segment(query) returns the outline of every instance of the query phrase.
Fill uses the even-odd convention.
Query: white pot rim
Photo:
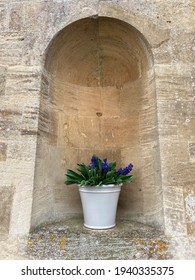
[[[99,186],[101,185],[93,186],[79,186],[79,191],[83,193],[85,192],[86,193],[99,193],[97,194],[105,193],[109,193],[120,192],[122,184],[118,185],[111,184],[109,185],[103,185]]]
[[[114,188],[119,187],[119,188],[124,184],[120,183],[122,184],[109,184],[105,185],[107,184],[103,185],[105,184],[101,185],[96,185],[92,186],[86,185],[78,185],[80,189],[81,188],[89,188],[87,189],[94,188],[99,188],[97,189],[106,188]]]

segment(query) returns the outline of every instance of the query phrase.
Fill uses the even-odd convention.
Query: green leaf
[[[119,184],[123,183],[122,179],[118,178],[116,181],[117,184]]]
[[[73,171],[68,169],[67,172],[66,177],[67,175],[67,178],[71,179],[76,181],[76,180],[80,182],[80,181],[84,179],[85,178],[81,175],[80,175],[77,173]]]
[[[122,180],[122,182],[131,182],[132,181],[132,177],[134,176],[130,175],[128,176],[122,175],[118,178]]]
[[[102,179],[102,184],[115,184],[115,180],[112,176],[111,178],[107,178],[103,180]]]
[[[65,184],[68,185],[74,184],[78,184],[81,183],[77,180],[73,180],[69,179],[65,181]]]
[[[116,162],[112,162],[109,164],[110,170],[110,171],[115,170],[116,166]]]
[[[77,168],[78,171],[81,172],[81,173],[85,179],[88,179],[89,177],[89,172],[88,167],[82,164],[77,164],[78,167]]]
[[[108,171],[106,175],[106,178],[112,178],[114,175],[114,170],[112,171]]]
[[[98,157],[98,173],[100,177],[102,173],[102,162]]]

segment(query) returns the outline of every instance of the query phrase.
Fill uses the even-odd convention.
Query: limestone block
[[[12,211],[12,217],[10,223],[10,234],[13,235],[24,235],[28,233],[30,229],[31,210],[32,208],[32,191],[31,193],[27,191],[28,192],[20,193],[16,193],[14,196],[13,206]]]
[[[37,135],[38,125],[38,120],[39,108],[35,106],[25,106],[23,112],[22,117],[22,121],[20,129],[21,133],[21,135]]]
[[[65,23],[74,21],[79,19],[82,18],[90,17],[98,14],[98,9],[99,1],[97,0],[85,0],[65,1],[61,1],[55,0],[54,2],[48,3],[48,5],[47,9],[49,10],[50,17],[48,20],[48,24],[51,20],[54,26],[58,28],[61,27],[60,29],[63,27]],[[79,16],[78,18],[78,14],[79,12]],[[49,26],[51,27],[50,23]]]
[[[190,162],[195,163],[195,142],[193,142],[189,141],[188,148],[189,152],[189,156]]]
[[[5,1],[1,1],[0,4],[0,19],[1,17],[0,28],[3,32],[4,31],[7,29],[7,15],[8,3]]]
[[[40,72],[38,67],[31,67],[17,66],[15,67],[11,67],[8,72],[7,76],[6,91],[6,95],[19,94],[23,93],[27,95],[35,95],[39,92],[40,88]]]
[[[10,217],[11,213],[12,206],[12,202],[14,191],[13,187],[9,186],[10,187],[2,187],[1,185],[0,190],[0,202],[1,200],[0,207],[0,234],[8,234],[9,232]]]
[[[13,183],[15,187],[15,191],[12,208],[12,217],[10,223],[10,234],[24,234],[29,232],[30,220],[31,211],[32,207],[32,190],[34,178],[34,161],[29,161],[17,159],[9,159],[8,163],[9,165],[8,171],[7,173]],[[35,149],[33,154],[35,155]]]
[[[185,186],[184,189],[184,193],[185,209],[187,224],[187,230],[189,235],[191,235],[195,236],[195,187],[193,186]]]
[[[33,3],[31,1],[26,5],[25,6],[23,2],[15,2],[11,3],[10,8],[10,10],[9,29],[13,31],[14,30],[18,31],[23,30],[29,30],[29,31],[37,28],[38,24],[40,24],[41,26],[40,15],[43,19],[42,9],[41,9],[44,5],[46,3],[37,2],[37,1]]]
[[[193,49],[194,43],[194,29],[190,30],[190,26],[195,26],[195,23],[194,16],[191,17],[191,19],[189,15],[188,19],[189,21],[189,19],[193,21],[193,25],[192,23],[188,25],[184,33],[183,30],[178,30],[174,33],[176,34],[172,34],[171,42],[173,47],[172,50],[172,59],[178,63],[180,63],[191,64],[194,58],[194,53]]]
[[[63,149],[67,146],[69,141],[68,136],[69,124],[69,120],[68,116],[62,113],[58,113],[58,122],[57,139],[57,143],[58,147],[62,148]],[[76,150],[75,151],[76,153]]]
[[[78,110],[80,110],[80,114],[86,114],[87,108],[85,93],[87,97],[87,95],[91,93],[94,97],[93,90],[94,89],[87,88],[86,87],[84,96],[82,95],[78,85],[76,85],[68,83],[64,83],[52,80],[51,84],[45,78],[43,82],[44,89],[43,87],[42,92],[47,99],[52,93],[53,99],[53,103],[57,109],[61,114],[62,111],[64,115],[68,116],[73,115],[73,116],[78,115]],[[80,95],[81,95],[79,101],[78,98],[79,94]]]
[[[194,168],[194,164],[189,162],[188,149],[188,145],[189,144],[184,141],[177,141],[179,140],[173,141],[172,137],[170,139],[166,138],[161,141],[161,153],[163,154],[162,165],[162,174],[165,184],[170,185],[176,185],[180,182],[180,185],[184,185],[190,182],[193,183],[194,181],[194,174],[193,170]],[[172,155],[172,157],[169,156]]]
[[[188,140],[189,138],[193,140],[194,136],[193,129],[195,124],[194,115],[194,106],[192,102],[190,101],[180,101],[174,100],[176,101],[171,101],[167,104],[168,103],[164,101],[158,103],[158,108],[159,108],[158,112],[159,116],[158,121],[159,121],[160,133],[162,135],[166,138],[172,135],[173,137],[175,134],[175,139],[179,139],[182,141]],[[171,128],[173,128],[173,131],[171,131]]]
[[[166,101],[164,102],[171,101],[192,101],[193,97],[192,92],[192,87],[191,72],[192,70],[190,65],[186,63],[180,63],[178,62],[177,66],[173,65],[165,64],[155,65],[156,80],[157,96],[159,101]]]
[[[0,96],[3,96],[5,94],[5,90],[6,76],[6,68],[4,67],[0,67]]]
[[[124,85],[124,86],[120,91],[120,116],[125,117],[127,117],[133,113],[135,114],[138,113],[142,104],[141,99],[141,95],[143,94],[142,87],[142,81],[140,80],[137,81],[129,84]],[[141,87],[140,85],[141,83]]]
[[[0,161],[5,161],[7,157],[7,144],[0,142]]]
[[[22,60],[22,49],[23,45],[24,35],[16,32],[5,32],[0,34],[0,50],[1,48],[0,57],[0,63],[3,65],[7,65],[7,66],[11,65],[16,65],[21,64]]]
[[[9,145],[7,155],[8,160],[12,159],[16,160],[20,160],[28,162],[30,161],[34,161],[35,153],[35,143],[26,141],[16,141],[9,143]]]
[[[157,48],[153,49],[155,59],[158,64],[165,63],[169,63],[169,61],[177,61],[177,63],[185,63],[183,64],[191,63],[193,60],[193,40],[194,36],[193,34],[193,30],[186,30],[190,27],[186,26],[186,29],[184,33],[182,29],[177,29],[173,34],[172,32],[169,41],[164,43]],[[174,24],[169,25],[172,27],[173,25]]]
[[[13,184],[13,180],[12,179],[13,173],[9,164],[7,161],[0,161],[0,167],[1,181],[1,185],[6,186],[4,187],[8,187]]]
[[[176,124],[167,124],[163,122],[158,124],[159,131],[159,135],[163,137],[164,139],[166,138],[174,140],[174,141],[178,139],[178,125]]]
[[[21,112],[13,110],[0,110],[0,134],[1,138],[6,139],[9,137],[12,138],[17,136],[20,134],[19,129],[21,122]]]
[[[24,192],[31,190],[33,179],[34,181],[34,164],[33,160],[29,160],[13,159],[9,158],[9,161],[7,158],[7,164],[6,169],[7,175],[7,179],[8,183],[9,181],[13,182],[15,188],[15,192],[21,193],[22,191],[26,191]],[[35,148],[32,157],[35,156],[36,149],[35,151]]]
[[[84,93],[78,91],[78,113],[80,116],[93,117],[98,116],[95,114],[99,113],[103,114],[101,104],[101,90],[98,89],[100,88],[93,88],[88,87],[84,92]]]
[[[69,140],[72,147],[83,148],[90,148],[98,146],[102,145],[101,144],[101,137],[99,129],[100,125],[100,118],[96,117],[97,118],[74,117],[70,117],[69,124]]]
[[[155,125],[151,126],[145,125],[140,125],[141,131],[140,136],[140,140],[141,144],[145,144],[150,143],[156,140],[158,136],[157,128],[157,124],[155,127]]]
[[[48,73],[47,72],[47,71],[42,70],[41,79],[41,94],[43,97],[44,99],[44,97],[47,98],[49,97],[49,87],[53,88],[52,87],[53,85],[51,82],[49,85],[49,80],[52,78],[50,78]],[[55,91],[55,87],[54,85],[54,89]],[[55,100],[54,101],[55,103]]]
[[[159,2],[158,8],[161,7],[160,9],[160,13],[159,18],[160,16],[162,20],[169,20],[168,24],[169,24],[171,20],[172,29],[173,27],[176,31],[177,30],[179,29],[184,31],[185,30],[186,31],[182,33],[185,34],[187,29],[193,31],[194,21],[194,3],[193,1],[189,2],[187,6],[182,1],[174,0],[174,1],[165,3],[164,1],[160,3]],[[182,25],[180,20],[179,22],[178,19],[178,18],[182,18]],[[187,12],[189,16],[187,18],[185,15]],[[166,15],[170,16],[168,17],[170,18],[166,18]],[[162,4],[163,2],[163,6]]]
[[[113,148],[115,147],[126,148],[133,144],[138,143],[139,120],[138,117],[136,120],[133,116],[130,118],[120,118],[116,117],[104,118],[101,119],[101,135],[103,146],[107,148]]]
[[[165,42],[158,47],[159,48],[154,48],[152,49],[153,55],[155,62],[156,66],[158,64],[165,66],[164,65],[169,63],[171,60],[172,59],[170,50],[171,46],[170,45],[170,41],[166,41],[168,42]]]
[[[124,20],[139,30],[146,38],[151,46],[155,46],[156,47],[158,46],[169,39],[169,32],[168,28],[161,29],[149,18],[147,13],[147,17],[142,14],[144,13],[140,13],[139,10],[143,3],[137,1],[133,3],[134,5],[134,9],[136,9],[136,17],[134,10],[133,12],[130,5],[129,9],[128,10],[128,6],[123,0],[122,4],[117,1],[100,1],[99,6],[99,15],[102,16],[107,16]],[[147,1],[147,6],[144,5],[144,7],[148,8],[148,3]],[[152,13],[150,12],[150,17]]]
[[[30,66],[38,66],[40,65],[40,61],[44,55],[45,50],[47,47],[48,42],[44,35],[44,34],[35,31],[30,31],[25,33],[21,32],[23,35],[24,33],[23,42],[22,61],[23,64]]]
[[[10,13],[9,24],[9,29],[13,31],[15,31],[13,30],[19,31],[21,30],[24,23],[23,8],[21,8],[25,5],[22,6],[17,4],[14,5],[12,2]]]
[[[79,163],[86,162],[88,161],[88,158],[87,161],[84,159],[87,157],[83,158],[79,156],[79,151],[81,151],[77,148],[71,147],[68,145],[65,146],[60,146],[63,157],[64,171],[65,173],[67,169],[74,169],[74,171],[76,167],[75,163]],[[84,152],[87,153],[87,151]]]
[[[182,140],[186,140],[194,141],[195,139],[195,133],[194,135],[195,127],[195,121],[194,114],[189,114],[187,111],[186,113],[185,122],[181,123],[181,121],[178,125],[178,138]]]
[[[195,128],[195,122],[194,113],[190,114],[188,113],[190,112],[186,112],[186,116],[183,123],[182,122],[178,123],[178,135],[181,140],[184,139],[182,140],[188,141],[188,139],[191,143],[191,141],[195,141],[195,132],[194,134]],[[191,109],[193,106],[193,104],[191,104]]]
[[[165,186],[167,187],[163,187],[163,194],[164,210],[165,226],[166,234],[169,234],[173,236],[176,235],[181,235],[179,236],[186,235],[187,231],[185,219],[184,204],[183,187]]]

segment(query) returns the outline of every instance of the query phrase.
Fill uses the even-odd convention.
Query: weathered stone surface
[[[5,139],[9,137],[15,137],[19,135],[19,129],[21,121],[21,117],[22,113],[18,111],[17,112],[17,108],[15,112],[15,110],[0,110],[0,134],[1,138]]]
[[[35,67],[27,67],[19,66],[21,67],[16,66],[18,67],[11,67],[8,72],[7,74],[6,91],[6,95],[17,94],[21,94],[23,93],[29,95],[37,94],[40,88],[40,82],[39,78],[40,76],[39,72],[39,68]]]
[[[158,97],[161,102],[164,101],[174,101],[175,103],[180,101],[192,101],[193,97],[192,90],[191,92],[192,85],[191,74],[192,68],[191,70],[191,65],[183,63],[179,63],[175,65],[165,64],[156,65],[155,67],[156,79],[156,86],[158,90]]]
[[[10,219],[11,212],[12,208],[12,203],[14,191],[13,187],[0,187],[0,202],[1,200],[0,207],[0,234],[2,235],[7,234],[9,233]]]
[[[27,146],[27,141],[25,141],[25,142],[21,140],[22,141],[16,141],[9,144],[9,148],[7,154],[7,156],[8,160],[12,159],[26,161],[33,161],[34,159],[34,153],[33,155],[34,150],[34,146],[33,144],[29,142]]]
[[[20,6],[20,9],[17,9],[16,6],[18,4],[13,5],[12,3],[12,7],[10,13],[9,29],[13,31],[20,31],[22,28],[23,23],[24,19],[23,16],[23,12]]]
[[[165,220],[165,224],[166,232],[168,235],[172,235],[174,236],[176,232],[178,236],[186,235],[187,231],[185,219],[184,205],[183,188],[181,187],[174,187],[168,186],[170,187],[164,187],[164,192],[163,196],[164,202]]]
[[[20,65],[22,62],[22,50],[24,35],[21,34],[16,32],[6,32],[0,34],[0,50],[1,48],[0,56],[0,64],[3,65],[7,66],[14,65]]]
[[[7,157],[7,144],[3,143],[0,142],[0,161],[5,161]]]
[[[192,163],[188,163],[189,156],[188,153],[188,143],[185,141],[179,141],[166,136],[166,140],[165,138],[161,143],[161,152],[163,153],[164,157],[162,161],[162,166],[164,171],[163,174],[163,181],[168,185],[173,186],[177,186],[178,182],[180,183],[180,186],[194,181],[194,177],[193,172],[194,166]],[[174,158],[174,162],[170,157],[170,152]]]
[[[189,155],[190,161],[194,163],[195,161],[195,142],[189,142]]]
[[[22,124],[20,129],[21,131],[21,135],[37,135],[37,130],[38,118],[39,108],[32,106],[25,106],[23,111],[22,120]]]
[[[135,12],[132,11],[130,6],[128,10],[128,5],[124,2],[119,6],[117,1],[100,1],[99,10],[99,14],[102,16],[109,16],[114,18],[116,17],[120,19],[122,19],[126,21],[130,24],[135,27],[146,37],[149,42],[151,46],[157,47],[161,45],[161,44],[169,39],[169,30],[165,28],[160,30],[158,29],[157,25],[148,18],[144,17],[144,15],[139,13],[139,8],[144,3],[140,2],[134,2],[134,9],[136,9],[136,15],[135,17]],[[140,22],[144,23],[140,27]]]
[[[184,192],[185,210],[186,218],[187,222],[187,226],[188,234],[194,236],[195,234],[195,187],[193,186],[184,187]]]
[[[117,260],[122,259],[167,259],[171,257],[168,252],[169,242],[167,238],[159,231],[147,226],[127,220],[118,219],[116,228],[104,231],[94,231],[83,228],[81,219],[75,218],[74,217],[64,221],[64,223],[54,224],[49,227],[43,227],[36,231],[31,233],[28,238],[26,244],[26,251],[24,257],[32,259],[78,259],[109,260],[113,259]]]
[[[0,28],[3,32],[4,31],[7,29],[7,21],[8,15],[7,13],[8,5],[7,1],[1,1],[0,4],[0,17],[1,19],[0,24]]]
[[[12,208],[7,194],[8,213],[13,219],[3,227],[4,233],[23,234],[28,232],[31,224],[35,227],[43,222],[51,222],[72,213],[82,213],[76,188],[68,189],[64,188],[64,175],[66,168],[75,168],[76,162],[88,162],[93,153],[117,161],[118,165],[127,165],[131,160],[134,164],[134,182],[129,186],[125,185],[120,200],[119,215],[161,228],[174,237],[169,248],[177,258],[194,258],[194,182],[195,158],[194,154],[195,130],[194,98],[195,70],[193,58],[194,48],[193,44],[195,20],[194,13],[194,1],[174,1],[98,0],[76,0],[72,1],[56,0],[24,0],[12,1],[0,0],[0,135],[0,163],[1,185],[8,190],[13,184],[14,196]],[[15,256],[17,243],[8,238],[11,245],[4,257]],[[4,250],[6,246],[4,240],[2,244]]]
[[[4,67],[0,67],[0,96],[4,95],[5,94],[5,90],[6,76],[6,68]]]

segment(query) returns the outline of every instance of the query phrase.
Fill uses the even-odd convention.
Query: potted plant
[[[79,188],[84,218],[84,226],[88,228],[95,229],[106,229],[114,227],[116,223],[116,213],[119,195],[124,182],[132,182],[132,175],[127,175],[132,171],[133,165],[131,162],[127,167],[123,168],[116,169],[116,162],[108,162],[107,158],[102,160],[97,156],[93,154],[91,161],[89,165],[83,164],[77,164],[77,170],[78,172],[68,169],[66,174],[66,178],[65,185],[77,184]]]

